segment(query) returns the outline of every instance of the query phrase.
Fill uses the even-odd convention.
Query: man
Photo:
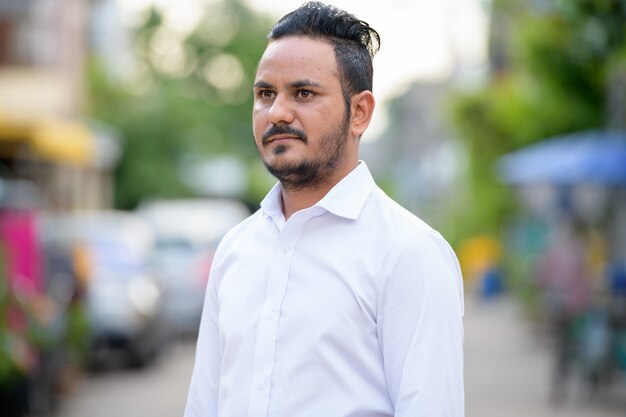
[[[377,32],[345,11],[313,1],[282,18],[269,33],[269,43],[259,63],[254,86],[253,131],[258,153],[268,169],[279,181],[262,202],[261,209],[228,233],[215,254],[208,286],[185,417],[322,417],[443,416],[460,417],[464,416],[462,328],[463,292],[456,256],[438,233],[388,198],[375,184],[365,163],[358,160],[358,141],[368,126],[375,105],[372,93],[372,59],[380,44]]]

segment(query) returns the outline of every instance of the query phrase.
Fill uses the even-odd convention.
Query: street
[[[465,340],[466,417],[541,417],[556,416],[579,417],[604,417],[623,416],[626,409],[626,383],[620,380],[611,392],[603,393],[592,400],[572,397],[559,407],[551,406],[548,401],[550,361],[546,344],[521,317],[518,306],[506,298],[480,303],[469,294],[466,301]],[[132,417],[139,416],[162,417],[182,416],[193,362],[194,342],[182,342],[173,346],[156,365],[142,371],[110,371],[84,377],[82,383],[65,400],[57,417]]]
[[[545,337],[532,327],[529,321],[523,319],[519,306],[506,298],[498,299],[480,303],[474,298],[466,295],[465,336],[465,371],[466,417],[550,417],[554,416],[581,417],[599,417],[624,416],[626,408],[626,385],[623,380],[616,382],[611,391],[598,394],[597,398],[589,399],[576,390],[576,385],[572,384],[569,397],[563,404],[556,406],[549,403],[551,363],[548,342]]]
[[[63,402],[57,417],[134,417],[138,416],[165,417],[182,416],[194,357],[195,345],[191,340],[171,346],[157,363],[143,370],[119,370],[105,371],[85,376],[79,386]]]

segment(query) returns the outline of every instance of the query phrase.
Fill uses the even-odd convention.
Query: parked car
[[[156,243],[152,230],[144,221],[134,214],[121,211],[102,211],[82,214],[76,218],[75,226],[80,240],[84,245],[87,252],[89,267],[89,274],[86,286],[86,307],[89,324],[89,357],[92,364],[106,364],[111,358],[120,357],[115,353],[121,353],[126,363],[137,366],[146,365],[155,358],[165,343],[167,335],[163,320],[163,312],[162,283],[152,262]]]
[[[197,332],[200,320],[207,281],[214,251],[223,235],[231,228],[250,214],[246,206],[239,201],[227,199],[181,199],[152,201],[141,205],[136,212],[149,223],[155,232],[157,241],[157,254],[155,258],[155,264],[164,278],[165,317],[173,332],[180,335],[193,335]]]

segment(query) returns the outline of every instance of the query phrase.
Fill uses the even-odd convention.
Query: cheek
[[[253,134],[256,142],[260,144],[261,138],[265,130],[266,121],[265,123],[265,117],[263,117],[261,112],[255,109],[252,114],[252,122]]]

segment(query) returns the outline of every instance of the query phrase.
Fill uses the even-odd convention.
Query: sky
[[[329,2],[354,14],[378,31],[381,37],[381,48],[374,61],[374,93],[379,104],[403,92],[411,82],[418,80],[439,80],[448,78],[455,69],[461,69],[461,75],[479,74],[486,61],[487,13],[488,0],[330,0]],[[164,11],[166,22],[173,30],[183,33],[191,30],[198,22],[201,8],[221,0],[116,0],[123,18],[131,25],[134,19],[140,19],[147,5],[155,4]],[[244,0],[254,9],[276,19],[298,7],[303,0]],[[384,124],[385,111],[379,111],[370,130],[379,131]]]

